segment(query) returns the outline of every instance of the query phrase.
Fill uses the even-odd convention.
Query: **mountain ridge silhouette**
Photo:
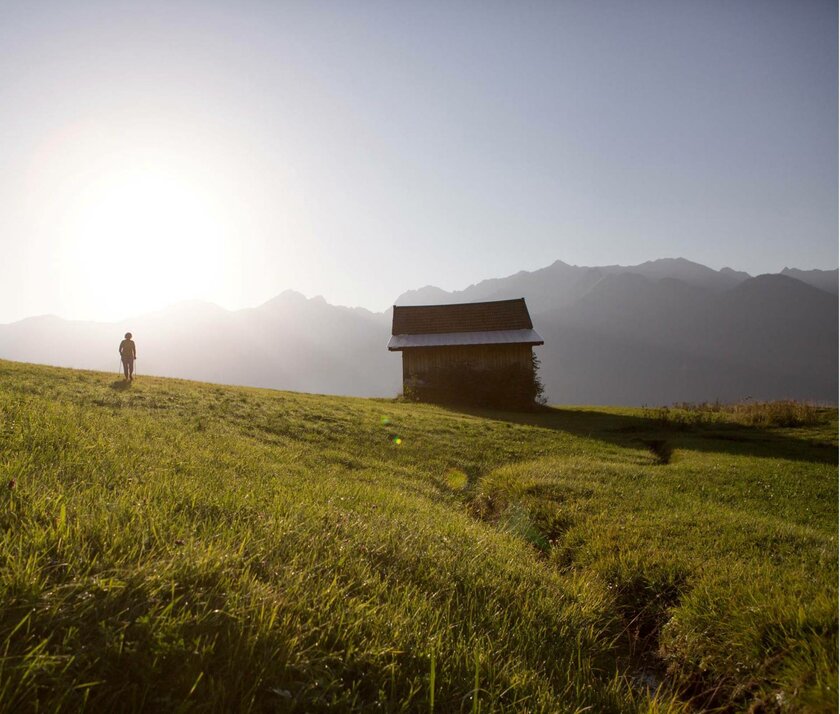
[[[526,297],[536,327],[547,343],[537,351],[549,401],[560,403],[613,404],[661,404],[683,401],[795,398],[835,403],[837,398],[837,271],[790,269],[756,277],[728,268],[717,270],[681,258],[650,261],[634,266],[573,266],[558,260],[543,268],[486,280],[452,292],[429,286],[401,294],[394,304],[433,304]],[[90,369],[117,370],[119,337],[129,328],[137,336],[139,372],[227,383],[322,393],[382,397],[395,396],[401,389],[401,359],[384,348],[390,334],[391,311],[373,312],[364,308],[332,305],[321,296],[311,298],[287,289],[256,307],[230,311],[209,302],[193,300],[118,322],[69,321],[53,315],[37,316],[0,326],[0,358]]]

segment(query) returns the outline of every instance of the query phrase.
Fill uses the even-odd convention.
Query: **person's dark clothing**
[[[119,352],[121,356],[125,378],[130,380],[133,376],[134,368],[134,362],[136,358],[136,346],[132,339],[126,338],[120,343]]]

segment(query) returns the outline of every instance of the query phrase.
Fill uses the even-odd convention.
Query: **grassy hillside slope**
[[[142,377],[128,389],[110,375],[0,362],[0,709],[7,711],[147,710],[222,711],[674,711],[712,708],[833,712],[837,705],[837,411],[822,411],[820,424],[788,429],[740,426],[721,413],[697,424],[679,411],[556,409],[544,414],[468,413],[403,403],[276,392]]]

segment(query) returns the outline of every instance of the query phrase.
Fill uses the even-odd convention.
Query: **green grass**
[[[0,362],[0,709],[7,711],[627,711],[753,710],[832,711],[837,710],[838,580],[837,410],[825,409],[799,428],[748,426],[718,411],[713,421],[668,420],[630,409],[556,409],[534,414],[459,411],[391,401],[326,397],[141,377],[128,389],[110,375]]]
[[[819,425],[824,421],[824,410],[816,404],[791,400],[782,400],[767,402],[746,400],[738,403],[728,404],[719,402],[687,403],[678,403],[674,408],[664,407],[652,410],[646,409],[644,413],[652,418],[674,423],[694,424],[722,422],[732,422],[750,426],[777,427],[793,427]]]

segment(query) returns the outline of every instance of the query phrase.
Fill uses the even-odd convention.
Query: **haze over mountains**
[[[543,269],[480,282],[453,293],[430,286],[406,292],[395,301],[395,305],[439,304],[525,297],[536,328],[546,341],[537,351],[549,402],[573,404],[665,404],[682,401],[794,398],[836,403],[838,384],[838,271],[784,269],[780,274],[753,276],[727,268],[717,271],[683,259],[661,259],[634,266],[577,267],[558,261]],[[166,310],[115,323],[75,322],[46,315],[0,326],[0,358],[118,372],[117,346],[124,331],[132,330],[138,343],[138,372],[220,382],[314,392],[366,396],[395,396],[401,389],[401,357],[386,351],[392,313],[329,305],[320,296],[309,300],[291,290],[258,307],[233,312],[202,302],[181,303]]]

